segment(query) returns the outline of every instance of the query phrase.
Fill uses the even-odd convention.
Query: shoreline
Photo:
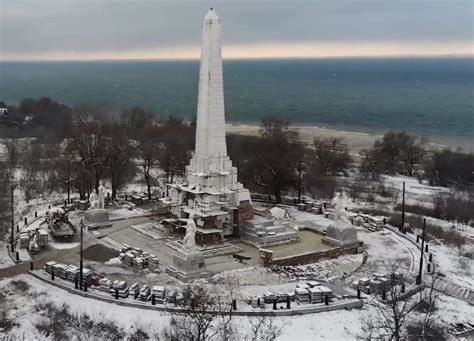
[[[333,128],[329,128],[317,126],[290,125],[290,129],[298,132],[300,140],[305,143],[312,143],[315,137],[339,137],[344,138],[349,147],[350,153],[357,156],[362,149],[371,148],[376,140],[383,137],[384,132],[364,132]],[[428,136],[427,149],[432,150],[437,150],[446,148],[455,149],[460,148],[466,151],[474,152],[474,141],[461,141],[444,137],[438,137]],[[226,133],[249,135],[259,135],[260,125],[229,123],[226,126]]]

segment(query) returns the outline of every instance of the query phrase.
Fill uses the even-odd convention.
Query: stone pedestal
[[[170,275],[184,282],[188,282],[197,279],[209,277],[213,275],[213,273],[205,269],[205,257],[199,252],[190,252],[188,253],[184,250],[176,250],[176,252],[173,256],[173,265],[171,265],[166,268],[166,272]]]
[[[96,210],[89,210],[85,212],[85,216],[84,223],[89,229],[98,229],[112,226],[112,223],[110,222],[109,213],[107,210],[103,209],[98,209]]]
[[[344,225],[332,224],[328,226],[326,236],[321,240],[324,242],[331,245],[344,246],[348,246],[353,245],[358,243],[357,236],[357,230],[353,227],[349,225]]]

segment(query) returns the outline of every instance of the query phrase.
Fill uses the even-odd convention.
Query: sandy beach
[[[292,126],[291,129],[298,132],[301,140],[306,143],[312,143],[315,137],[340,137],[344,138],[350,149],[351,154],[354,156],[358,155],[361,150],[372,147],[375,140],[382,138],[383,134],[373,134],[367,133],[346,131],[319,127],[315,126]],[[467,150],[474,151],[474,141],[451,141],[446,139],[429,137],[427,147],[429,149],[442,149],[447,147],[452,148],[460,148]],[[255,125],[235,124],[227,124],[226,127],[227,133],[250,135],[258,135],[260,127]]]

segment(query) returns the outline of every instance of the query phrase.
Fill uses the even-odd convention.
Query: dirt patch
[[[110,248],[101,244],[95,244],[84,250],[83,257],[88,260],[100,262],[104,262],[107,261],[112,258],[117,257],[118,257],[119,253],[118,251]]]

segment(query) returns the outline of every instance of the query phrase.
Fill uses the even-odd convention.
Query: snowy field
[[[103,327],[101,332],[105,333],[109,330],[122,333],[126,336],[134,334],[139,329],[151,337],[160,335],[164,328],[168,327],[170,320],[169,314],[155,311],[145,311],[97,301],[70,294],[60,289],[51,290],[49,286],[38,280],[26,275],[22,275],[16,278],[0,281],[0,288],[3,295],[2,307],[5,308],[7,318],[15,323],[8,335],[28,340],[46,337],[40,333],[43,325],[58,322],[51,319],[45,310],[49,304],[58,309],[67,307],[71,315],[78,317],[88,315],[92,321],[110,326],[107,328]],[[272,322],[282,330],[282,334],[276,340],[353,340],[364,336],[363,321],[378,312],[368,301],[361,310],[339,311],[291,317],[273,318]],[[466,323],[472,312],[472,307],[465,303],[442,295],[439,304],[442,310],[437,311],[436,323],[447,328],[450,324],[459,322]],[[60,326],[68,336],[76,335],[82,339],[101,336],[107,338],[107,334],[92,334],[98,332],[96,328],[87,329],[85,325],[69,325]],[[248,339],[251,319],[244,317],[234,317],[233,322],[236,326],[241,340]],[[411,320],[416,321],[419,317],[416,313]],[[111,324],[116,329],[110,328]]]

